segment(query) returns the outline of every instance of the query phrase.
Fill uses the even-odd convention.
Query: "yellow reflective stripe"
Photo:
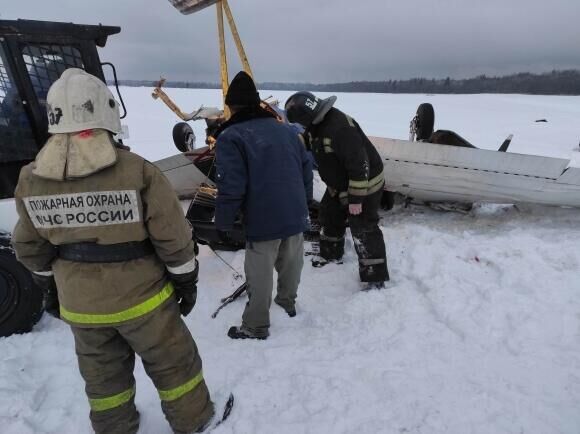
[[[126,321],[140,317],[154,310],[171,297],[174,293],[174,289],[171,283],[169,283],[163,287],[161,291],[142,303],[122,311],[110,314],[87,314],[71,312],[66,309],[61,305],[60,310],[61,318],[65,319],[71,322],[82,324],[112,324]]]
[[[89,399],[89,403],[92,411],[99,412],[109,410],[120,406],[130,401],[134,397],[135,393],[135,385],[133,387],[127,390],[116,395],[104,398],[93,399]]]
[[[363,265],[369,266],[370,265],[378,265],[383,263],[387,263],[385,259],[359,259],[359,263]]]
[[[360,189],[352,188],[354,189],[349,189],[349,194],[355,196],[367,196],[372,194],[382,189],[384,184],[380,183],[368,189]]]
[[[166,391],[158,390],[158,393],[161,400],[166,401],[173,401],[178,399],[187,393],[193,390],[203,379],[203,375],[201,370],[196,376],[187,382],[175,388]]]
[[[348,193],[354,196],[364,196],[372,194],[381,189],[384,183],[384,175],[382,170],[380,174],[367,181],[359,181],[349,180],[349,188]]]
[[[357,181],[353,180],[349,180],[349,187],[354,188],[368,188],[369,182],[369,180]]]
[[[334,151],[331,145],[332,143],[332,139],[330,138],[323,138],[323,140],[322,142],[325,153],[333,153]]]
[[[384,180],[380,180],[380,182],[375,185],[376,186],[371,187],[367,190],[367,194],[369,195],[374,193],[380,190],[384,187]]]
[[[384,177],[383,171],[381,171],[381,173],[374,177],[368,180],[356,181],[358,180],[349,180],[349,187],[354,188],[367,188],[372,187],[378,184],[383,181]]]
[[[384,174],[382,170],[378,175],[368,181],[369,185],[369,188],[379,184],[384,181]]]

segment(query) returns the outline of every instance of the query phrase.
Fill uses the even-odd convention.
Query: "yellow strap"
[[[174,293],[174,289],[172,283],[167,283],[160,292],[147,300],[137,305],[125,310],[119,312],[108,314],[86,314],[67,311],[61,304],[60,309],[60,314],[62,318],[74,323],[83,324],[112,324],[124,322],[144,315],[154,310],[171,297]]]
[[[187,393],[191,391],[203,380],[203,375],[201,370],[196,376],[187,382],[173,389],[168,390],[164,391],[162,390],[158,390],[159,396],[162,401],[173,401],[178,399]]]
[[[135,385],[133,387],[127,390],[116,395],[104,398],[92,399],[89,398],[89,403],[92,411],[99,412],[109,410],[120,406],[130,401],[134,397],[135,393]]]

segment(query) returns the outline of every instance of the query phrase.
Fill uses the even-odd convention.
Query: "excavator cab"
[[[121,32],[119,27],[87,25],[21,20],[0,20],[0,199],[13,197],[20,169],[33,160],[47,138],[46,96],[51,85],[65,69],[73,67],[81,68],[105,81],[102,65],[98,57],[97,47],[105,47],[108,36]]]

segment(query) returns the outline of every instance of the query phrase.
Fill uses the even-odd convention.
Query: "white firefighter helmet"
[[[89,129],[105,129],[117,135],[121,130],[119,107],[108,87],[98,78],[81,69],[71,68],[64,71],[59,79],[53,83],[48,92],[47,98],[48,132],[52,134],[76,132]]]

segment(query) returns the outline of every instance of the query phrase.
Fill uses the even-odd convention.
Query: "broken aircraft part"
[[[215,4],[220,0],[169,0],[170,3],[183,14],[188,15],[199,11],[205,8]]]

